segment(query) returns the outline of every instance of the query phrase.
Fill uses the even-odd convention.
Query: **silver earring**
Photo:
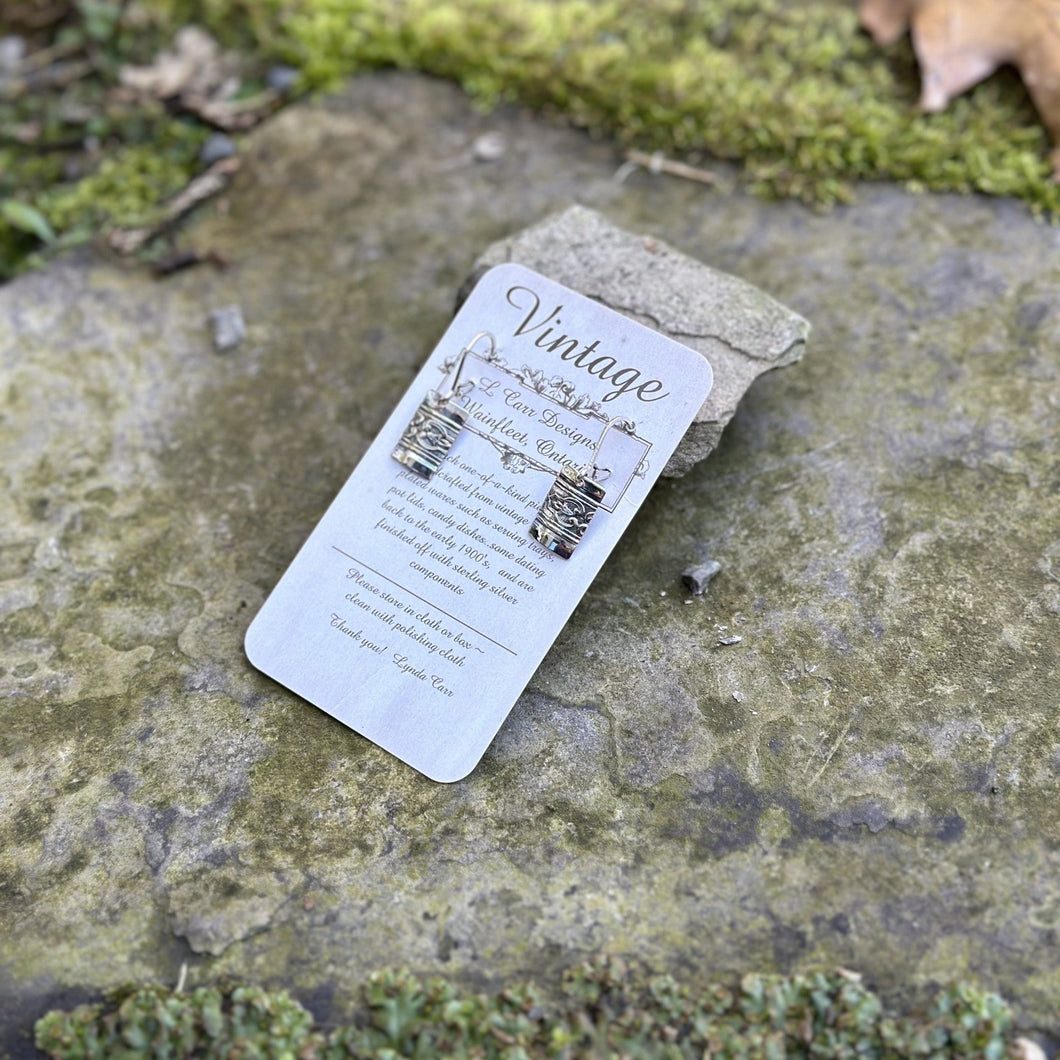
[[[636,428],[631,421],[616,417],[608,421],[598,439],[589,462],[579,469],[566,464],[557,475],[529,530],[530,535],[543,546],[562,558],[569,559],[585,534],[589,524],[603,501],[605,491],[599,480],[610,474],[609,469],[599,469],[595,463],[605,437],[611,428],[617,426],[630,433]]]
[[[466,358],[480,339],[485,338],[489,344],[488,360],[496,357],[496,341],[491,333],[482,330],[462,350],[456,363],[452,383],[446,393],[430,390],[406,427],[397,446],[392,453],[393,458],[422,478],[429,480],[446,459],[467,419],[467,411],[457,403],[475,386],[474,382],[461,384],[460,379]]]

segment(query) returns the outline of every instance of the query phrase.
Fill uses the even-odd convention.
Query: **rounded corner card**
[[[700,354],[518,264],[503,264],[484,274],[376,438],[254,619],[246,634],[245,649],[251,664],[424,774],[442,783],[460,780],[473,770],[544,656],[649,491],[711,389],[711,366]]]

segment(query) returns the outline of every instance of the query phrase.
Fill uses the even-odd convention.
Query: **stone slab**
[[[451,87],[409,75],[371,75],[332,99],[287,110],[249,139],[232,192],[186,231],[185,245],[224,253],[229,270],[194,269],[163,281],[84,252],[0,289],[0,1013],[8,1052],[29,1055],[24,1032],[42,1009],[131,979],[175,983],[186,961],[189,985],[231,975],[292,988],[324,1020],[340,1020],[364,971],[398,962],[474,985],[530,974],[544,981],[596,949],[634,956],[693,981],[843,965],[901,1004],[934,982],[970,975],[1013,1000],[1023,1030],[1056,1036],[1060,994],[1060,581],[1060,501],[1055,440],[1060,434],[1060,236],[1013,203],[865,188],[856,205],[824,215],[642,173],[616,184],[613,149],[511,109],[484,116]],[[750,388],[711,460],[654,489],[474,775],[448,788],[426,781],[253,671],[240,650],[246,625],[446,325],[455,291],[484,247],[575,202],[756,285],[814,322],[813,353],[793,372],[767,373]],[[238,304],[247,334],[230,352],[214,350],[209,312]],[[692,599],[679,576],[703,551],[724,566],[705,594]],[[485,161],[473,146],[486,134],[507,146]]]
[[[808,322],[745,280],[696,261],[656,237],[626,232],[598,213],[583,206],[574,206],[491,245],[478,259],[470,283],[488,267],[509,261],[525,265],[698,351],[710,362],[714,371],[713,390],[662,473],[668,477],[680,477],[714,450],[749,385],[765,371],[789,365],[802,358],[811,327]]]

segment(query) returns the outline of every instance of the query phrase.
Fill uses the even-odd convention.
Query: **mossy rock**
[[[231,192],[186,230],[186,245],[224,255],[228,270],[202,266],[162,281],[84,250],[0,289],[0,693],[5,704],[0,753],[0,1012],[13,1054],[33,1020],[70,991],[83,998],[128,981],[176,983],[183,962],[196,986],[231,978],[293,993],[330,1026],[350,1023],[365,974],[398,963],[446,978],[461,996],[532,978],[550,990],[567,968],[600,949],[673,973],[694,991],[751,974],[809,975],[840,966],[862,973],[891,1011],[911,1011],[933,984],[971,980],[1009,1000],[1021,1031],[1055,1036],[1060,989],[1060,804],[1056,798],[1060,517],[1056,464],[1057,236],[1014,202],[875,189],[830,214],[640,173],[616,183],[613,147],[511,108],[484,115],[457,88],[414,74],[358,77],[342,94],[286,110],[247,141]],[[433,785],[252,670],[241,652],[246,626],[449,322],[457,289],[487,245],[577,201],[755,284],[814,323],[813,356],[753,384],[710,460],[654,489],[474,774],[456,786]],[[240,305],[247,337],[228,354],[212,348],[209,312]],[[679,573],[704,551],[724,567],[702,598],[687,597]],[[501,134],[508,150],[490,162],[477,160],[472,146],[486,132]]]

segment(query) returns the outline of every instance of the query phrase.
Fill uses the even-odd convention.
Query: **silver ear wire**
[[[486,359],[490,361],[494,360],[496,356],[496,341],[492,333],[485,331],[479,331],[461,351],[454,367],[452,384],[444,396],[443,400],[463,397],[468,391],[460,393],[460,378],[463,371],[467,356],[473,349],[480,339],[485,338],[489,340],[489,351],[486,355]],[[474,388],[475,382],[468,384],[463,384],[469,388]]]
[[[451,373],[453,382],[443,395],[431,389],[415,412],[392,453],[392,457],[411,471],[428,481],[446,459],[467,419],[467,411],[458,404],[475,384],[461,384],[460,380],[467,357],[477,342],[484,337],[489,341],[488,359],[492,360],[496,355],[496,340],[489,331],[481,331],[462,349]],[[461,392],[461,385],[467,388]]]
[[[610,469],[600,469],[596,464],[604,439],[611,428],[617,426],[630,433],[636,428],[632,421],[617,416],[607,422],[596,443],[590,460],[579,469],[566,464],[557,475],[529,529],[530,535],[543,546],[562,558],[570,559],[601,504],[606,492],[598,479],[610,475]]]

